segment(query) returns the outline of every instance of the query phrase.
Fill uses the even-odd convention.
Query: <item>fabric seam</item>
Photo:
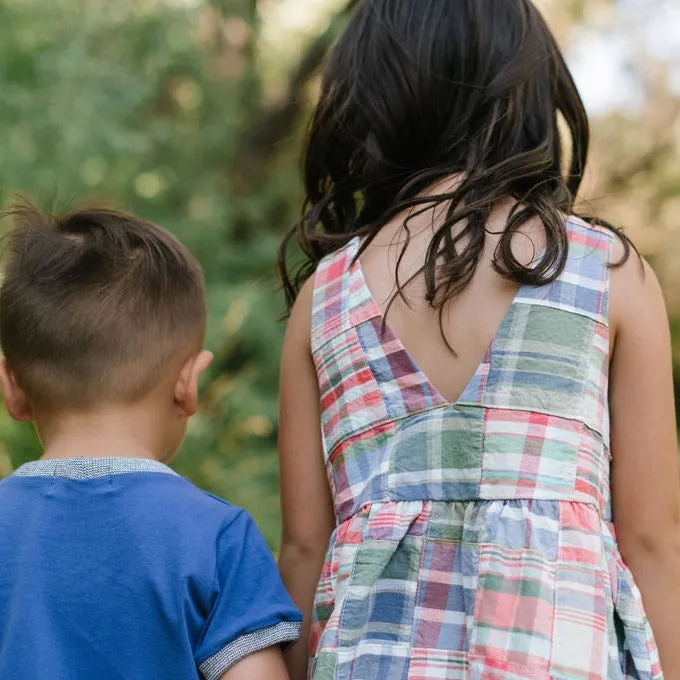
[[[237,663],[253,654],[268,648],[293,642],[299,638],[302,622],[282,621],[274,625],[260,630],[247,633],[226,645],[219,651],[199,664],[199,668],[204,680],[218,680],[223,674]]]

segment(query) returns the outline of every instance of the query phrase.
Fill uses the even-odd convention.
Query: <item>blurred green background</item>
[[[201,486],[251,510],[273,549],[279,540],[276,452],[277,374],[283,327],[274,263],[278,241],[297,216],[300,205],[300,147],[324,55],[344,23],[344,0],[0,0],[0,199],[5,203],[21,190],[48,209],[62,209],[93,198],[136,212],[171,229],[188,244],[204,265],[209,293],[210,323],[207,343],[217,356],[205,386],[203,405],[175,467]],[[594,146],[585,194],[591,209],[625,227],[656,267],[667,292],[676,338],[680,342],[680,102],[680,11],[674,0],[656,2],[653,17],[641,0],[545,0],[540,3],[563,44],[593,116]],[[31,427],[13,425],[4,414],[0,418],[0,477],[39,453]]]

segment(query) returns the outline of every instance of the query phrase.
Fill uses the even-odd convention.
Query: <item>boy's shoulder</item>
[[[216,521],[223,527],[240,518],[249,519],[249,515],[246,510],[214,494],[200,488],[187,478],[179,475],[163,476],[163,485],[160,478],[154,481],[159,482],[152,485],[149,490],[151,494],[158,494],[171,511],[195,522],[199,522],[209,517],[213,520],[211,524]]]
[[[29,505],[37,512],[36,499],[47,496],[68,498],[73,507],[100,507],[111,515],[119,516],[142,531],[144,527],[152,532],[170,532],[174,535],[187,535],[213,540],[232,524],[236,526],[251,521],[250,516],[244,509],[198,487],[189,479],[178,474],[165,465],[147,461],[127,463],[123,459],[112,461],[60,461],[56,463],[41,461],[25,464],[13,474],[0,481],[0,505],[19,508]]]

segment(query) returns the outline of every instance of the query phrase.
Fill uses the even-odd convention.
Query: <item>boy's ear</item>
[[[5,357],[0,360],[0,385],[2,390],[5,406],[10,416],[15,420],[22,422],[27,422],[33,420],[33,412],[25,393],[17,383],[15,375],[11,368],[7,363]]]
[[[177,406],[181,409],[182,415],[189,417],[194,415],[198,408],[198,400],[199,384],[201,376],[209,366],[213,359],[213,353],[204,350],[188,359],[183,365],[175,387],[174,399]]]

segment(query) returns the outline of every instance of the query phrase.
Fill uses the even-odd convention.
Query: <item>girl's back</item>
[[[440,370],[436,370],[437,344],[426,340],[436,336],[438,321],[416,312],[393,313],[432,372],[425,372],[389,325],[381,332],[384,318],[368,282],[367,272],[380,269],[377,247],[367,266],[356,260],[358,239],[322,262],[315,275],[311,345],[319,383],[325,452],[338,523],[317,591],[312,639],[314,678],[617,677],[626,668],[632,677],[657,677],[660,673],[655,645],[632,576],[622,562],[613,537],[609,499],[609,421],[606,401],[609,347],[609,263],[612,258],[613,234],[573,218],[566,223],[571,252],[564,270],[552,284],[541,288],[521,287],[507,305],[505,290],[482,298],[479,313],[466,317],[471,336],[458,332],[460,356],[475,357],[479,343],[487,345],[477,366],[458,364],[450,352]],[[487,329],[504,306],[497,332],[487,339]]]
[[[410,221],[410,236],[407,244],[402,225],[406,216],[402,214],[383,227],[361,256],[361,269],[372,297],[380,309],[383,319],[414,361],[441,395],[449,402],[455,402],[462,393],[479,366],[521,286],[501,276],[493,267],[493,259],[513,204],[506,200],[492,212],[487,225],[488,233],[478,266],[469,283],[446,307],[442,317],[427,301],[423,277],[411,278],[424,267],[428,248],[433,234],[442,219],[442,210],[430,210]],[[513,241],[513,253],[525,265],[533,265],[545,247],[545,236],[538,221],[526,224]],[[403,296],[394,297],[397,275],[403,286]]]
[[[295,231],[307,259],[296,277],[283,267],[293,307],[282,362],[280,440],[284,531],[280,565],[286,584],[306,616],[311,660],[309,671],[314,680],[382,680],[571,678],[661,678],[659,654],[644,608],[648,609],[668,677],[680,672],[675,636],[680,622],[680,502],[668,328],[658,283],[615,229],[570,217],[587,150],[587,122],[571,79],[544,24],[526,0],[364,0],[330,60],[306,155],[309,210]],[[556,111],[563,112],[573,139],[572,170],[564,177]],[[307,676],[307,650],[300,645],[288,661],[294,680]],[[425,129],[414,128],[416,110]]]

